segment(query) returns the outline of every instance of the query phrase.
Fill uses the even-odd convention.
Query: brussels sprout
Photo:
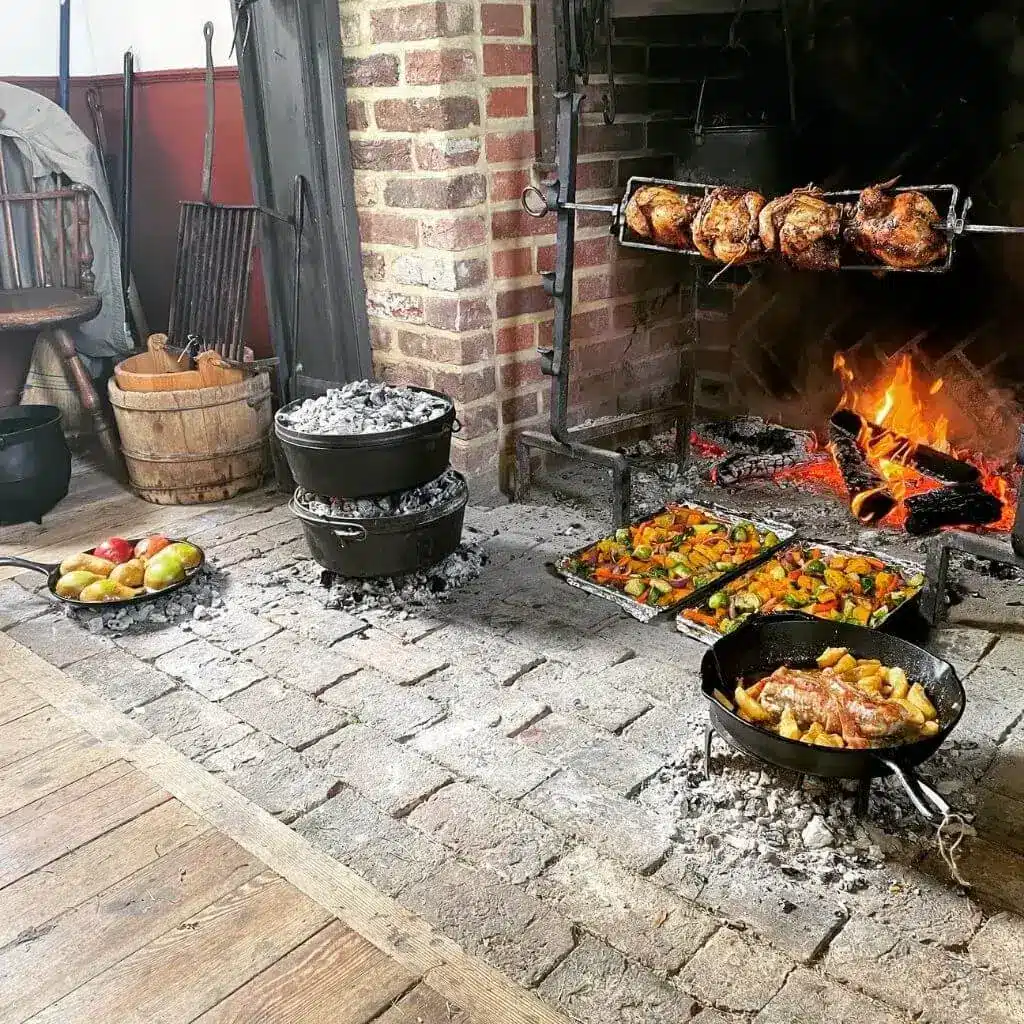
[[[713,594],[712,594],[708,601],[708,607],[713,610],[717,610],[726,607],[728,603],[728,597],[723,591],[719,591]]]
[[[625,583],[624,592],[631,596],[638,597],[643,595],[647,588],[646,582],[639,578],[632,578]]]
[[[650,560],[653,554],[652,549],[649,545],[639,545],[632,550],[632,557],[635,559],[645,561]]]
[[[630,532],[628,528],[620,528],[615,531],[614,539],[617,543],[629,543],[630,537]]]
[[[807,575],[823,577],[827,567],[825,563],[820,559],[812,559],[805,564],[804,571]]]

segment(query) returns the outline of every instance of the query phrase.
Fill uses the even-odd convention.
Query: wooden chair
[[[77,352],[69,328],[97,317],[103,301],[94,293],[93,254],[90,238],[90,188],[75,184],[39,192],[12,193],[8,186],[9,176],[4,154],[7,146],[0,144],[0,409],[18,404],[38,337],[42,331],[50,331],[58,346],[65,371],[95,423],[97,438],[112,467],[124,466],[117,440],[105,416],[98,393]]]

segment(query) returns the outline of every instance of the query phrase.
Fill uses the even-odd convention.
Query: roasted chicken
[[[701,204],[701,198],[661,186],[643,186],[636,191],[627,204],[625,211],[626,224],[633,233],[640,237],[661,245],[683,249],[692,249],[691,224]]]
[[[764,248],[760,239],[758,217],[765,205],[765,198],[757,192],[727,187],[715,188],[703,201],[691,227],[694,245],[705,258],[731,265],[738,265],[759,260],[764,257]]]
[[[839,270],[840,235],[842,216],[841,206],[824,201],[822,191],[809,185],[768,202],[761,211],[759,217],[759,236],[765,251],[778,251],[785,261],[796,268],[807,270]]]
[[[893,192],[895,180],[863,189],[855,206],[844,233],[845,237],[855,248],[889,266],[901,269],[919,269],[935,263],[944,258],[948,251],[948,239],[935,227],[942,220],[935,207],[925,195],[917,191]]]

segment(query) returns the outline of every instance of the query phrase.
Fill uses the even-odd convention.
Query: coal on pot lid
[[[448,399],[413,389],[362,380],[349,383],[340,388],[329,390],[325,395],[307,400],[293,410],[279,415],[279,420],[283,425],[301,433],[327,435],[353,435],[389,432],[417,426],[441,417],[452,408]]]

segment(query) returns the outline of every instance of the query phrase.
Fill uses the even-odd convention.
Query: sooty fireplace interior
[[[630,467],[625,455],[597,443],[673,420],[681,465],[691,442],[717,443],[691,434],[695,414],[716,419],[753,414],[779,426],[771,440],[723,452],[714,479],[725,488],[753,476],[776,476],[843,496],[858,520],[925,534],[946,526],[1009,532],[1017,514],[1019,432],[1024,394],[1024,341],[1018,302],[1024,274],[1024,198],[1024,40],[1006,4],[961,5],[952,3],[813,0],[558,0],[538,5],[542,109],[555,108],[554,176],[543,187],[527,189],[522,200],[530,214],[556,217],[557,259],[543,281],[556,306],[552,346],[539,352],[543,372],[551,377],[550,432],[525,431],[517,438],[517,494],[530,487],[530,452],[537,449],[605,467],[612,472],[616,526],[629,519]],[[679,268],[666,290],[683,293],[687,335],[678,400],[660,408],[571,427],[573,256],[577,221],[604,217],[621,248],[651,253],[653,275],[671,258]],[[594,123],[643,125],[650,158],[620,165],[617,189],[604,195],[579,190],[580,138]],[[1012,558],[1008,546],[969,536],[964,543]]]

